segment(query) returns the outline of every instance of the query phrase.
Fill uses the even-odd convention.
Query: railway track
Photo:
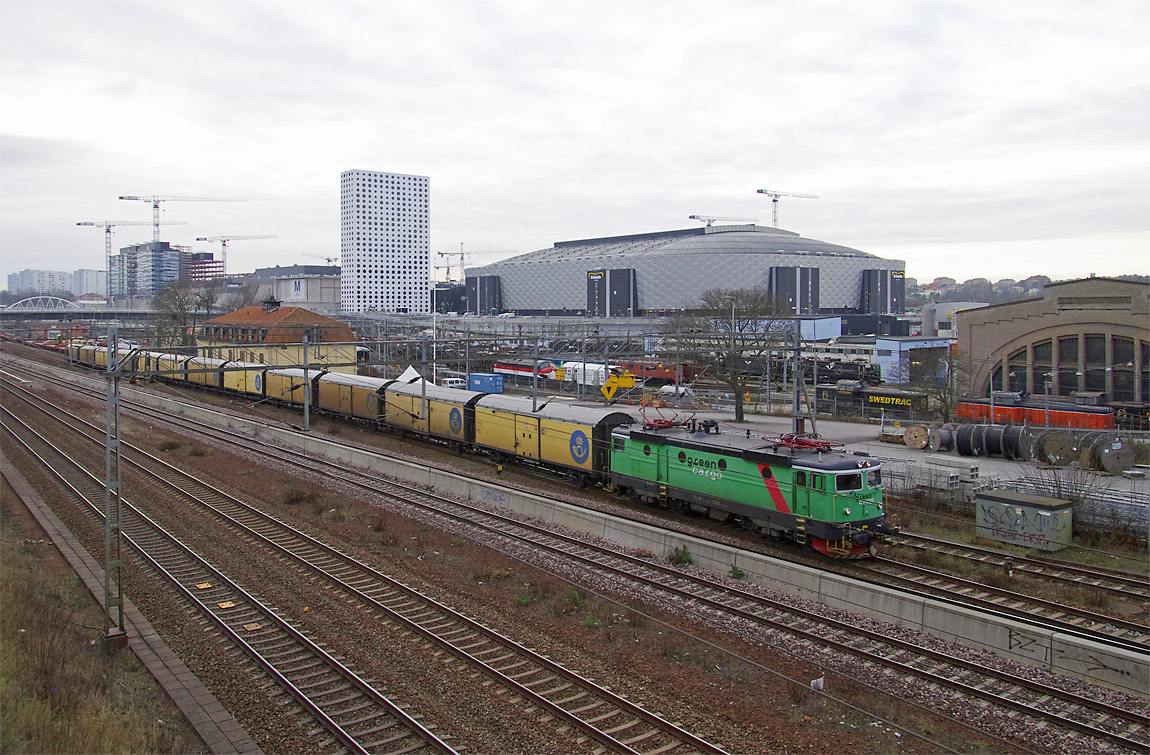
[[[629,754],[720,755],[723,750],[487,627],[237,499],[128,444],[121,443],[122,462],[161,480],[189,502],[209,510],[238,534],[253,539],[378,612],[383,620],[395,622],[447,653],[491,677],[523,699],[565,721],[609,751]],[[93,442],[103,442],[100,429],[41,401],[35,407]],[[21,396],[35,403],[35,396]]]
[[[1001,567],[1005,564],[1016,572],[1066,585],[1102,590],[1128,598],[1150,601],[1150,581],[1146,576],[1112,569],[1080,566],[1047,558],[1008,554],[998,550],[944,540],[915,533],[903,532],[895,539],[898,546],[923,551],[931,551],[944,555],[973,562]]]
[[[276,608],[264,603],[178,541],[126,499],[121,499],[123,537],[141,558],[176,590],[220,635],[244,651],[260,670],[273,679],[329,736],[316,744],[319,752],[392,753],[455,753],[454,749],[397,704],[278,615]],[[1,422],[5,431],[54,475],[101,522],[104,481],[95,477],[39,432],[17,418],[5,406]]]
[[[430,508],[438,517],[449,517],[470,527],[486,527],[488,540],[496,534],[580,562],[584,567],[665,592],[678,601],[687,601],[718,614],[737,616],[763,630],[779,631],[858,658],[890,674],[920,677],[928,685],[984,700],[1043,721],[1046,726],[1058,725],[1135,750],[1150,746],[1150,725],[1145,710],[1129,711],[1097,700],[1019,677],[986,669],[981,665],[829,619],[821,615],[800,610],[638,558],[628,557],[612,549],[595,547],[574,538],[566,538],[484,510],[358,474],[352,470],[276,447],[275,455],[298,466],[376,494],[402,499],[407,504]],[[240,440],[251,446],[252,438],[204,426],[196,432],[211,433],[232,444]],[[163,412],[145,410],[160,418]],[[188,420],[181,417],[178,422],[186,427]]]
[[[1147,625],[1096,613],[966,579],[934,570],[879,556],[856,568],[864,571],[880,574],[890,583],[899,583],[945,599],[960,596],[964,605],[1027,621],[1068,634],[1077,634],[1095,641],[1143,652],[1150,650],[1150,629]]]

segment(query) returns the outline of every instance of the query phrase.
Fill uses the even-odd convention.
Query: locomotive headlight
[[[843,510],[845,515],[851,515],[851,510],[850,508],[846,508]]]

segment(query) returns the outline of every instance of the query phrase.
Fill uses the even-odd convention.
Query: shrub
[[[730,578],[737,580],[743,580],[746,575],[745,571],[733,564],[730,569],[729,574]]]
[[[685,545],[681,547],[676,547],[675,549],[669,558],[670,563],[675,566],[693,565],[693,559]]]
[[[282,500],[286,505],[294,505],[302,503],[315,503],[318,498],[318,494],[314,491],[303,487],[293,486],[284,492]]]

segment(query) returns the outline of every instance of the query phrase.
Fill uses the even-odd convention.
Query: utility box
[[[469,390],[490,393],[503,393],[503,375],[491,373],[471,373],[469,376]]]
[[[1051,552],[1071,546],[1073,527],[1072,503],[1065,500],[1018,492],[999,490],[985,490],[976,493],[974,500],[976,512],[976,535],[990,539]]]

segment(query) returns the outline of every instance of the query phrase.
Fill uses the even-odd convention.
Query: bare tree
[[[970,377],[970,360],[953,345],[944,351],[940,349],[925,358],[915,377],[911,379],[910,388],[924,393],[929,408],[934,411],[943,423],[953,422],[958,399]]]
[[[744,420],[744,397],[749,381],[747,371],[749,364],[763,358],[769,350],[776,349],[790,338],[788,317],[765,289],[757,287],[738,289],[709,289],[700,296],[702,307],[698,311],[681,319],[676,325],[687,341],[695,346],[715,377],[729,387],[733,396],[736,422]]]
[[[157,346],[188,347],[194,344],[195,315],[197,310],[198,292],[186,281],[174,281],[154,296],[152,300],[152,308],[161,316],[157,318]]]
[[[239,289],[230,289],[220,300],[220,311],[225,313],[234,311],[242,308],[256,305],[260,286],[255,280],[247,280]]]
[[[197,312],[203,311],[203,320],[205,322],[211,319],[212,310],[221,295],[220,281],[217,279],[209,279],[196,291],[195,298],[195,307]]]

